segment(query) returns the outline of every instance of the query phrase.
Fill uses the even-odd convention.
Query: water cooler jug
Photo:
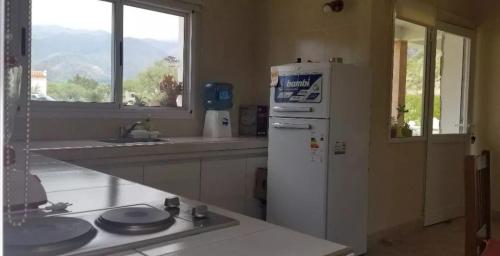
[[[233,99],[232,89],[232,85],[227,83],[207,83],[204,88],[204,105],[206,110],[203,134],[204,137],[215,138],[223,138],[232,137],[230,110],[233,106],[232,97]]]

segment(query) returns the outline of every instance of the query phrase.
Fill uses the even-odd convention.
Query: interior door
[[[433,57],[431,62],[429,99],[428,128],[427,132],[428,138],[424,219],[424,226],[431,225],[464,216],[464,156],[469,153],[470,139],[468,126],[469,113],[470,69],[472,36],[473,32],[442,24],[433,35]]]

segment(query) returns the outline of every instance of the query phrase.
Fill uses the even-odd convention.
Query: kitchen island
[[[115,254],[124,256],[197,255],[297,255],[330,255],[334,256],[351,255],[348,247],[299,233],[259,220],[209,205],[210,211],[238,220],[238,225],[156,244],[126,250]],[[71,212],[82,212],[145,203],[161,207],[165,199],[174,195],[155,189],[61,161],[38,155],[32,155],[32,172],[40,178],[48,194],[48,200],[55,203],[60,202],[72,203],[67,210]],[[185,198],[181,198],[182,202],[191,205],[198,205],[202,203]]]

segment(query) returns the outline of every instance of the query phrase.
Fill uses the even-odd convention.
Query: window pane
[[[128,6],[124,6],[124,49],[123,82],[124,88],[123,101],[124,105],[145,106],[153,106],[182,107],[184,72],[183,68],[184,58],[184,17],[165,13]]]
[[[433,129],[433,134],[455,134],[466,133],[467,129],[463,126],[466,122],[467,106],[468,75],[469,69],[469,58],[470,44],[467,38],[438,30],[437,38],[436,62],[434,96]]]
[[[426,44],[426,28],[418,25],[397,19],[395,23],[395,30],[394,53],[392,94],[391,109],[391,137],[396,138],[418,136],[422,136],[423,126],[424,104],[425,72]]]
[[[42,101],[93,102],[112,102],[112,86],[112,3],[96,0],[32,0],[32,40],[31,44],[32,82],[31,99]]]

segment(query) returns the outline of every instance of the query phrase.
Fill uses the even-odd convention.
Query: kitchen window
[[[123,46],[123,105],[157,107],[182,107],[183,103],[184,68],[184,17],[125,5],[123,16],[123,33],[124,37]]]
[[[398,138],[417,137],[423,135],[424,119],[424,90],[425,88],[427,44],[427,31],[426,27],[402,20],[396,18],[395,23],[394,54],[393,59],[393,76],[391,106],[391,138]]]
[[[468,132],[469,93],[470,87],[470,66],[472,38],[469,30],[440,22],[433,26],[425,26],[397,18],[396,17],[394,31],[393,78],[392,82],[390,135],[391,139],[396,139],[418,137],[422,139],[437,135],[462,135]]]
[[[157,0],[139,1],[95,0],[32,0],[31,9],[31,41],[28,42],[31,50],[31,97],[34,113],[78,115],[128,117],[135,115],[142,116],[146,114],[162,117],[190,117],[192,112],[191,85],[193,81],[192,59],[191,51],[193,47],[193,23],[196,6],[173,1],[169,7]]]
[[[113,40],[112,31],[113,3],[95,0],[32,0],[31,53],[31,99],[35,101],[86,102],[93,102],[100,103],[113,101],[112,92],[112,44]],[[90,20],[88,14],[91,9],[95,13]]]

